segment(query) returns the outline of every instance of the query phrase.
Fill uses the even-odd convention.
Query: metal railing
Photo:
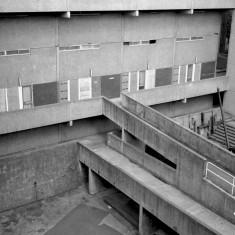
[[[207,162],[206,167],[206,179],[210,180],[213,183],[225,191],[233,196],[235,196],[235,177],[217,166],[210,162]]]

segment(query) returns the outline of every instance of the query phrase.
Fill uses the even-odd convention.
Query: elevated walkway
[[[180,191],[171,185],[167,184],[155,177],[145,169],[131,162],[129,159],[110,148],[106,144],[106,135],[97,135],[93,136],[87,137],[79,141],[79,155],[80,161],[90,168],[94,172],[109,182],[139,204],[141,213],[146,210],[161,220],[174,230],[180,234],[190,235],[191,234],[218,234],[235,235],[235,225],[231,223],[209,210]],[[140,216],[140,228],[143,228],[143,216]],[[141,234],[146,234],[142,230]]]

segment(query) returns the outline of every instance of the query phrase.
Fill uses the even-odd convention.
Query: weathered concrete
[[[202,179],[205,174],[205,165],[207,161],[206,157],[204,157],[191,148],[187,147],[186,145],[176,139],[171,137],[149,124],[145,121],[123,109],[107,99],[103,99],[104,104],[103,109],[103,113],[110,119],[122,127],[131,134],[152,148],[172,162],[176,164],[178,175],[178,183],[177,188],[178,188],[206,206],[230,221],[235,222],[234,212],[235,208],[234,198],[216,188],[214,189],[219,192],[212,199],[210,196],[210,190],[202,192]],[[226,201],[226,208],[220,208],[216,206],[222,201]],[[208,196],[204,197],[205,193]]]
[[[89,173],[88,180],[88,184],[89,194],[95,194],[104,190],[105,190],[105,188],[102,182],[102,180],[100,176],[96,174],[93,170],[89,168],[89,172],[88,175]]]
[[[129,97],[143,104],[148,106],[153,105],[170,102],[178,100],[182,100],[188,98],[196,97],[216,93],[217,91],[217,87],[219,87],[221,92],[228,90],[228,77],[219,77],[217,78],[207,79],[196,82],[174,85],[167,86],[154,88],[153,89],[141,90],[136,92],[127,93]]]
[[[151,0],[145,1],[147,0],[130,0],[127,2],[124,0],[117,2],[114,0],[102,0],[98,3],[94,0],[85,0],[77,1],[73,0],[65,1],[66,0],[60,1],[50,1],[46,2],[42,0],[36,2],[34,1],[25,0],[22,2],[11,0],[12,1],[4,0],[0,6],[0,12],[53,12],[82,11],[116,11],[151,10],[170,10],[179,9],[177,10],[186,9],[213,9],[217,8],[221,9],[225,8],[235,8],[234,0],[227,0],[223,3],[218,0],[208,0],[206,3],[202,0],[182,0],[179,2],[172,0],[167,1],[161,0],[157,1]]]
[[[107,146],[108,146],[121,154],[127,158],[132,162],[147,169],[152,174],[158,178],[172,185],[177,185],[178,183],[178,177],[176,169],[174,169],[167,165],[161,161],[145,153],[139,149],[138,149],[131,144],[128,143],[122,140],[112,133],[108,133],[107,140]]]
[[[104,142],[93,138],[92,140],[86,139],[80,141],[79,150],[79,160],[88,166],[101,176],[142,206],[154,215],[180,234],[227,234],[234,235],[235,226],[194,201],[187,196],[176,189],[164,183],[134,164],[124,157],[116,152],[105,146]],[[92,141],[99,147],[88,148],[92,146]]]
[[[102,115],[102,100],[103,99],[99,98],[92,99],[74,102],[62,103],[50,105],[42,106],[34,108],[2,113],[0,113],[0,134],[4,134],[40,127],[56,124],[64,122],[68,122],[74,120],[97,116]]]
[[[77,151],[77,145],[75,141],[69,143],[65,143],[40,149],[19,153],[1,158],[0,165],[0,211],[4,211],[42,199],[69,191],[81,185],[81,181],[78,170]]]
[[[152,109],[135,100],[127,95],[122,94],[122,103],[124,108],[133,113],[144,120],[160,130],[196,151],[203,156],[209,159],[213,162],[227,170],[233,174],[235,174],[235,159],[233,154],[223,148],[216,145],[207,139],[192,131],[184,128],[175,122],[171,119]]]

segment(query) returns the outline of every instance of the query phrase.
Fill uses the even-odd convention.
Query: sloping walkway
[[[229,222],[206,208],[175,188],[161,181],[140,167],[132,163],[125,157],[105,145],[105,136],[96,135],[96,136],[87,137],[80,141],[78,141],[83,152],[80,157],[80,161],[85,164],[128,196],[140,204],[141,204],[148,210],[171,227],[176,229],[178,233],[187,235],[192,234],[212,234],[235,235],[235,225]]]

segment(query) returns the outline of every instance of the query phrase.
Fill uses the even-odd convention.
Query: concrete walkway
[[[140,167],[132,163],[126,158],[115,151],[106,146],[104,136],[95,135],[85,138],[79,142],[84,148],[80,160],[94,171],[97,169],[99,174],[108,181],[115,185],[120,190],[136,201],[144,204],[146,209],[151,209],[152,214],[159,215],[157,217],[169,225],[178,224],[177,231],[181,234],[196,234],[191,231],[186,231],[186,228],[196,229],[196,231],[205,232],[205,234],[212,234],[235,235],[235,225],[229,222],[206,208],[175,188],[161,181]],[[187,225],[181,221],[188,221],[186,222],[192,225]],[[177,215],[181,218],[176,218],[172,215]],[[169,211],[163,208],[168,208]]]

